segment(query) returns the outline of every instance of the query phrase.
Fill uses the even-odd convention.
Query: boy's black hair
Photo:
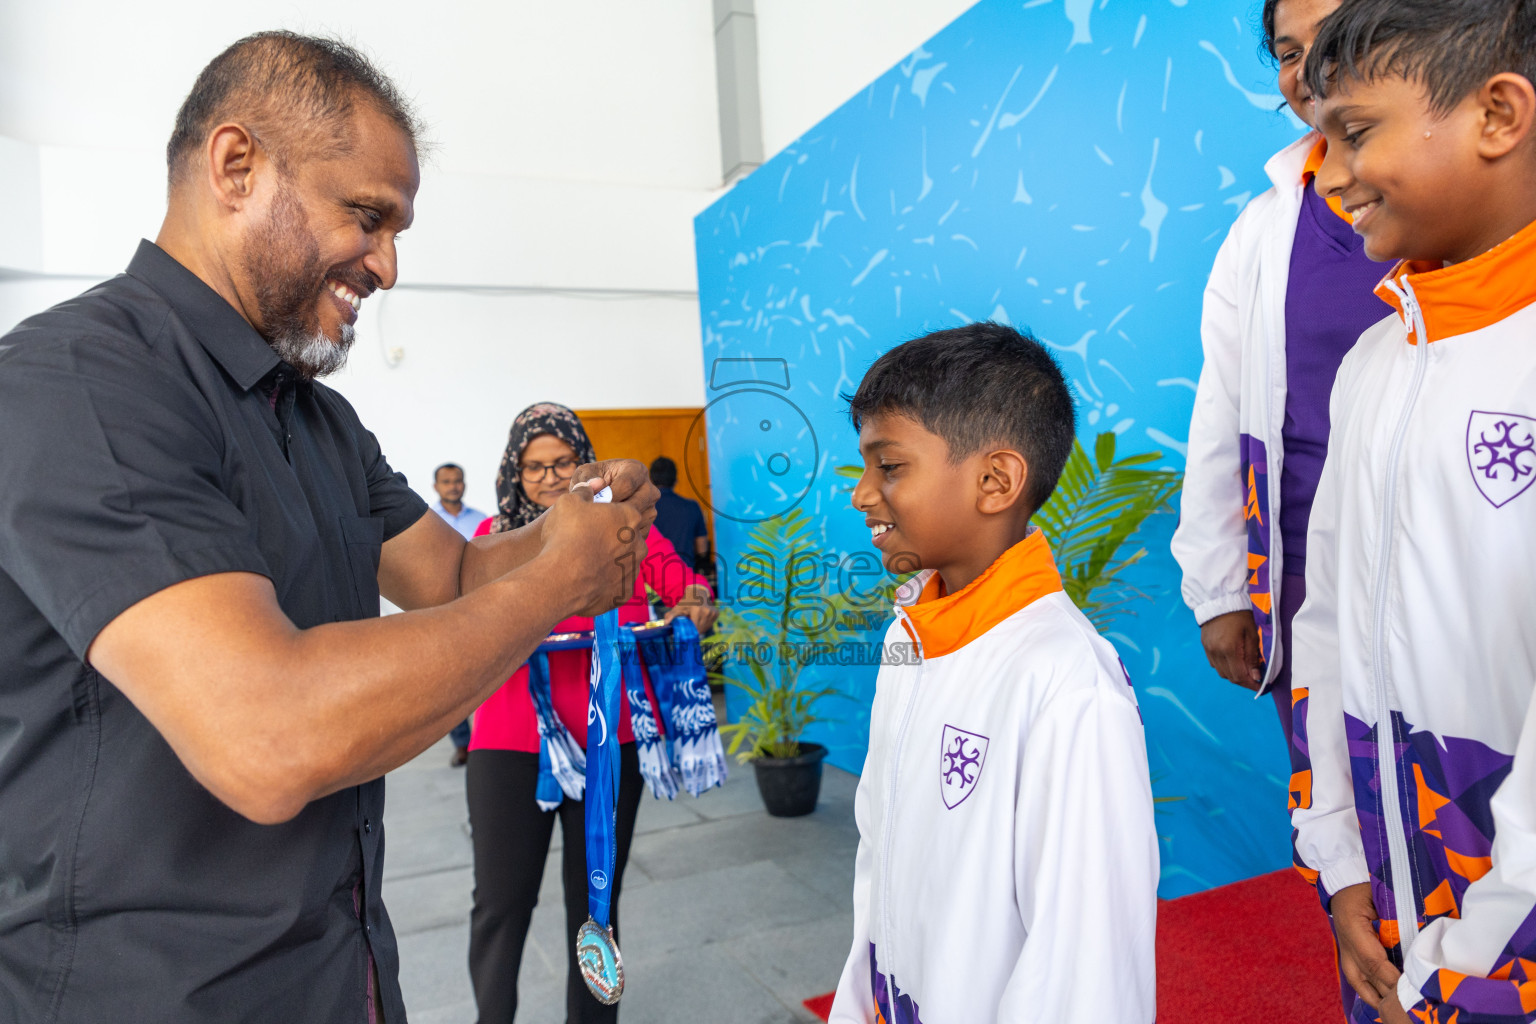
[[[1014,447],[1029,464],[1025,497],[1031,516],[1049,499],[1071,452],[1076,428],[1073,395],[1058,364],[1037,338],[996,322],[979,322],[940,331],[897,345],[874,362],[852,396],[845,395],[855,430],[871,414],[897,414],[911,417],[946,441],[952,462],[959,462],[991,445]]]
[[[677,469],[675,461],[665,456],[659,456],[650,464],[649,475],[651,482],[659,488],[675,488],[677,477]]]
[[[1419,82],[1426,90],[1432,111],[1445,114],[1497,73],[1514,72],[1536,83],[1536,0],[1349,0],[1322,22],[1304,71],[1306,84],[1321,99],[1340,78],[1367,82],[1383,76],[1398,76]]]
[[[445,470],[457,470],[463,475],[463,468],[455,463],[449,462],[437,466],[433,473],[433,479],[435,484],[440,473]]]

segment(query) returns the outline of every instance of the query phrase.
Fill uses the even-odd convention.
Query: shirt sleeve
[[[1026,938],[999,1005],[997,1024],[1051,1021],[1103,1024],[1151,1024],[1155,1014],[1155,929],[1158,856],[1142,723],[1135,703],[1101,687],[1062,694],[1050,703],[1030,730],[1020,765],[1015,822],[1015,887]]]
[[[1246,218],[1240,218],[1220,248],[1204,294],[1201,327],[1203,359],[1189,432],[1185,477],[1180,502],[1180,519],[1172,541],[1172,552],[1183,572],[1182,595],[1200,625],[1219,615],[1251,608],[1246,586],[1248,546],[1240,452],[1240,409],[1244,341],[1237,297],[1240,289],[1238,259]]]
[[[224,442],[214,415],[194,388],[160,370],[129,344],[33,343],[0,364],[0,509],[0,565],[81,660],[97,634],[123,611],[158,591],[194,577],[235,570],[271,576],[245,517],[223,488]]]
[[[669,607],[674,606],[684,598],[686,589],[691,586],[708,586],[706,580],[692,569],[676,552],[670,541],[653,525],[647,537],[647,553],[642,563],[641,574],[643,581],[657,593],[663,604]]]
[[[1412,944],[1398,986],[1399,1001],[1414,1020],[1463,1024],[1507,1024],[1536,1021],[1536,703],[1534,699],[1527,710],[1510,773],[1491,800],[1494,839],[1488,871],[1469,885],[1461,899],[1459,917],[1442,917],[1427,925]]]

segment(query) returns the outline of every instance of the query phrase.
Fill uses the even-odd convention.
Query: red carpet
[[[1214,1021],[1283,1021],[1287,1024],[1342,1024],[1344,1018],[1333,961],[1333,946],[1327,923],[1313,889],[1288,869],[1159,904],[1158,945],[1158,1024],[1207,1024]],[[829,1016],[832,994],[806,1000],[804,1005],[824,1021]]]

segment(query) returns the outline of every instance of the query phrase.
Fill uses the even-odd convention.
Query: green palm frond
[[[890,607],[892,583],[861,597],[837,592],[830,583],[819,546],[810,531],[810,519],[803,510],[797,509],[755,526],[742,548],[736,565],[741,576],[734,605],[722,607],[713,635],[704,640],[705,662],[713,678],[745,693],[751,702],[736,721],[720,729],[729,741],[728,751],[743,760],[761,756],[788,757],[798,753],[798,740],[808,726],[821,719],[814,707],[824,697],[843,696],[831,687],[811,688],[801,685],[802,670],[815,659],[817,648],[832,648],[859,639],[867,632],[867,613]],[[743,657],[747,645],[768,657]]]
[[[1123,572],[1147,555],[1145,547],[1122,553],[1122,549],[1149,517],[1171,510],[1171,501],[1182,485],[1182,472],[1147,468],[1162,458],[1162,452],[1143,453],[1116,460],[1116,434],[1107,431],[1098,435],[1092,455],[1077,441],[1054,493],[1034,518],[1050,544],[1062,576],[1064,590],[1097,628],[1103,629],[1128,602],[1143,595],[1123,580]]]

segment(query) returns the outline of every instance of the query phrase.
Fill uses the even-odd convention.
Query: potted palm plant
[[[826,747],[801,740],[806,729],[821,718],[814,706],[825,697],[844,696],[832,687],[810,685],[803,671],[818,658],[863,635],[870,624],[870,613],[889,607],[891,586],[886,585],[862,597],[837,591],[830,581],[806,513],[798,509],[756,525],[737,560],[742,574],[736,603],[723,607],[713,635],[703,642],[712,677],[744,693],[750,702],[735,721],[720,727],[728,743],[727,752],[753,765],[759,790],[769,814],[784,817],[808,814],[816,807]]]

